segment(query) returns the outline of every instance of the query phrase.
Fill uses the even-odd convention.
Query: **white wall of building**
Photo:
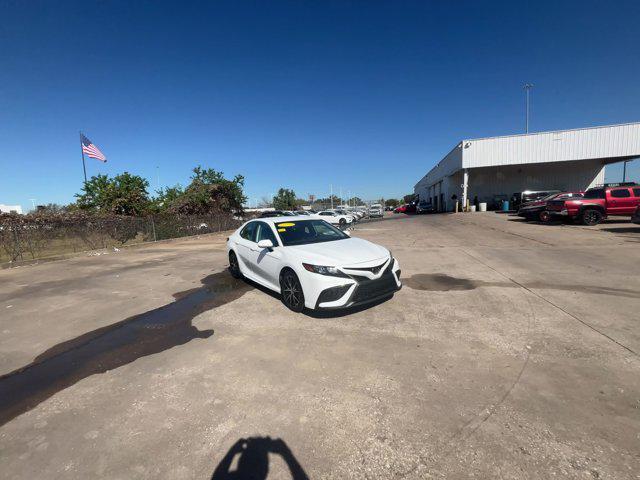
[[[491,204],[496,196],[503,195],[508,199],[515,193],[527,190],[544,190],[581,191],[604,182],[604,172],[605,168],[600,161],[595,160],[581,161],[543,164],[515,165],[496,167],[475,168],[469,170],[468,197],[471,203],[476,195],[480,202],[487,202]],[[453,176],[460,184],[462,180],[462,173]],[[461,197],[461,193],[457,195]]]
[[[458,144],[434,167],[414,186],[414,191],[420,188],[423,189],[442,179],[451,175],[462,167],[462,145]]]
[[[496,196],[503,195],[507,200],[515,193],[527,190],[545,190],[580,191],[604,183],[605,168],[599,160],[544,164],[518,165],[469,169],[468,196],[471,203],[476,195],[480,202],[486,202],[491,205]],[[444,211],[452,211],[455,203],[451,196],[456,195],[458,200],[462,200],[463,171],[459,170],[432,187],[425,185],[417,186],[415,192],[423,199],[432,199],[442,193],[444,201]]]
[[[21,205],[10,205],[0,204],[0,212],[5,213],[10,213],[14,212],[19,214],[23,213]]]
[[[438,198],[439,208],[442,192],[447,210],[453,209],[452,194],[462,200],[463,173],[465,168],[469,175],[467,199],[472,200],[477,195],[480,201],[491,202],[497,195],[505,195],[508,199],[516,192],[539,189],[582,190],[594,185],[604,183],[604,165],[640,157],[640,123],[627,124],[499,137],[462,141],[415,185],[414,192],[424,199]]]
[[[472,168],[505,165],[558,162],[581,160],[633,157],[640,155],[640,123],[634,123],[581,129],[557,131],[463,141],[463,153],[462,168]]]

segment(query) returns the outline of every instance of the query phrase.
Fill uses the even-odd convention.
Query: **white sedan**
[[[236,278],[244,277],[281,294],[282,302],[291,310],[301,312],[305,307],[309,309],[338,309],[375,301],[390,296],[401,288],[399,263],[386,248],[363,239],[352,237],[320,218],[300,216],[255,219],[244,224],[228,238],[227,247],[230,273]]]
[[[350,215],[343,215],[331,210],[325,210],[317,213],[317,217],[318,216],[330,223],[334,225],[338,225],[343,228],[347,226],[353,222],[353,217]]]

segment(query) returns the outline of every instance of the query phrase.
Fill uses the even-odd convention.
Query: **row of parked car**
[[[556,219],[576,221],[589,226],[596,225],[609,216],[630,216],[633,222],[640,223],[640,186],[636,183],[614,183],[592,188],[585,191],[569,192],[553,191],[541,192],[529,192],[534,198],[521,204],[517,214],[525,219],[546,222]],[[536,193],[541,195],[536,198]]]
[[[262,212],[260,218],[287,216],[305,216],[321,218],[330,223],[341,228],[345,228],[367,216],[371,213],[365,208],[352,208],[347,209],[345,208],[330,209],[321,211],[312,210],[299,210],[295,211],[275,210]]]

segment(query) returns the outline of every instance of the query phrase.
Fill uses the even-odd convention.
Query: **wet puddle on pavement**
[[[461,290],[471,290],[476,288],[484,282],[478,282],[463,278],[458,278],[443,274],[416,274],[403,280],[403,284],[415,290],[440,291]]]
[[[204,339],[213,335],[214,330],[200,330],[192,324],[192,320],[202,312],[213,309],[237,299],[253,288],[246,283],[235,279],[225,270],[208,276],[201,280],[203,286],[174,294],[174,302],[85,334],[57,345],[39,355],[32,363],[0,377],[0,425],[3,425],[17,416],[30,410],[58,392],[89,376],[112,370],[132,362],[139,358],[161,352],[176,346],[183,345],[196,338]]]
[[[593,294],[624,297],[629,298],[640,298],[640,292],[630,289],[624,289],[595,285],[586,285],[578,283],[572,284],[560,284],[541,281],[535,281],[523,283],[516,283],[512,281],[496,282],[459,278],[439,273],[434,274],[415,274],[402,280],[404,285],[415,290],[444,292],[449,291],[460,291],[471,290],[482,287],[516,288],[520,287],[523,288],[550,291],[554,290],[563,292],[565,291],[586,294]]]

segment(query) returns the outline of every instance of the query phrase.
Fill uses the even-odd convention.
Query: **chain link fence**
[[[90,216],[83,214],[75,214],[38,216],[9,214],[0,216],[0,264],[15,264],[20,262],[54,257],[85,251],[123,246],[127,245],[230,230],[238,227],[243,222],[240,218],[227,214],[189,215],[171,215],[167,214],[141,217],[113,216]]]

